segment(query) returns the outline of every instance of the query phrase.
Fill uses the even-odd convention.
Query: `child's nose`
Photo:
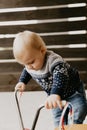
[[[33,69],[33,66],[32,65],[28,65],[28,69]]]
[[[33,65],[28,65],[28,69],[35,69],[35,66]]]

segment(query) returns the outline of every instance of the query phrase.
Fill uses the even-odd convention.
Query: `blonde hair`
[[[15,59],[18,55],[18,54],[22,53],[23,48],[27,48],[28,50],[29,47],[33,47],[32,48],[40,50],[40,48],[44,48],[46,51],[46,46],[43,40],[37,33],[29,31],[26,30],[26,31],[18,33],[15,38],[13,42],[13,52]]]

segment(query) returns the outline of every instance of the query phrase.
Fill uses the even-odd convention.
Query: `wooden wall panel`
[[[3,91],[14,91],[15,86],[18,81],[20,74],[21,73],[0,73],[0,92]],[[32,79],[33,80],[29,80],[31,81],[27,84],[26,88],[26,92],[28,90],[32,91],[36,91],[40,90],[38,91],[42,90],[40,86]]]
[[[55,48],[48,49],[51,50],[60,55],[64,58],[87,58],[87,48],[78,48],[80,49],[76,48],[66,48],[60,47],[62,48],[56,48],[56,45]],[[13,59],[14,58],[12,49],[10,50],[6,50],[0,51],[0,59]]]
[[[70,65],[77,68],[79,72],[80,71],[86,71],[87,73],[87,58],[86,60],[82,60],[78,61],[78,58],[77,61],[69,61],[67,62],[71,64]]]
[[[14,91],[15,86],[18,81],[20,74],[21,73],[9,73],[3,74],[5,73],[2,74],[1,72],[0,77],[0,92],[3,91]],[[29,83],[27,84],[25,92],[26,91],[30,91],[28,90],[33,91],[39,91],[37,90],[41,91],[40,90],[42,91],[41,87],[32,79],[31,79]],[[84,82],[85,88],[87,88],[87,72],[82,72],[84,73],[80,73],[80,77]]]
[[[27,11],[21,11],[15,12],[15,9],[14,12],[10,12],[0,13],[0,21],[7,21],[22,20],[32,20],[36,19],[34,20],[38,19],[38,20],[42,19],[46,19],[61,18],[65,18],[74,17],[78,17],[85,16],[86,14],[86,7],[84,8],[85,7],[73,8],[63,8],[65,9],[60,8],[54,9],[56,8],[50,9],[43,9],[43,5],[42,8],[42,10],[38,8],[35,10],[33,10],[33,7],[31,10]]]
[[[81,34],[77,35],[50,35],[46,36],[48,35],[44,36],[45,35],[41,36],[45,42],[47,46],[54,45],[67,45],[71,44],[75,45],[76,44],[87,43],[87,34]],[[2,38],[4,39],[0,39],[0,47],[12,47],[13,46],[13,42],[14,38]]]
[[[2,39],[1,37],[0,42],[0,46],[1,48],[6,47],[12,47],[13,45],[13,39],[15,38],[4,38]]]
[[[63,35],[59,35],[47,36],[42,36],[43,40],[45,41],[47,45],[63,45],[74,44],[72,45],[83,43],[87,43],[87,34],[71,35],[65,35],[61,34]]]
[[[81,78],[84,82],[87,89],[87,1],[85,0],[40,0],[42,1],[36,0],[8,0],[10,1],[4,0],[0,0],[0,91],[13,91],[15,85],[18,81],[18,79],[23,68],[23,66],[15,62],[14,59],[12,51],[13,41],[15,34],[21,31],[28,30],[36,32],[40,34],[40,35],[46,43],[48,49],[52,50],[59,54],[67,61],[73,66],[78,68],[80,75]],[[30,83],[30,84],[27,85],[27,90],[41,90],[41,89],[32,79]],[[76,46],[80,44],[80,48]],[[27,9],[26,11],[23,9]],[[72,44],[73,46],[70,45]]]
[[[14,59],[13,53],[12,50],[3,50],[5,51],[0,51],[0,59]]]
[[[34,22],[38,22],[35,24],[34,25],[32,20],[30,24],[29,23],[26,25],[15,25],[0,26],[0,33],[7,34],[7,33],[11,34],[11,33],[13,34],[26,30],[34,31],[38,33],[42,33],[40,32],[44,33],[47,32],[45,33],[50,32],[66,32],[67,35],[68,32],[67,31],[83,30],[85,30],[87,21],[86,20],[82,21],[74,22],[65,22],[67,21],[63,22],[55,22],[47,21],[47,23],[44,22],[46,21],[39,21],[38,20]],[[26,20],[25,22],[27,22]],[[14,24],[14,22],[12,23]],[[21,24],[21,22],[19,23]],[[39,23],[40,22],[42,23]]]
[[[60,5],[73,3],[77,3],[86,2],[86,0],[38,0],[40,1],[36,0],[12,0],[6,1],[8,0],[0,0],[0,8],[8,8],[21,7],[33,6],[37,6],[50,5],[54,5],[59,4]]]
[[[10,61],[6,62],[0,63],[0,73],[13,73],[16,72],[14,73],[21,72],[23,68],[23,66],[15,62],[8,62]]]
[[[12,62],[14,63],[9,63],[11,62],[7,63],[9,62],[5,63],[0,63],[0,73],[15,73],[13,72],[17,73],[15,72],[21,72],[23,68],[24,67],[17,63]],[[79,59],[75,60],[76,59],[72,60],[71,58],[71,60],[67,58],[68,59],[64,59],[71,64],[71,66],[75,67],[79,69],[79,71],[87,71],[87,59],[77,60]]]
[[[64,58],[87,58],[87,48],[78,48],[80,49],[76,48],[78,49],[74,48],[61,48],[59,49],[55,48],[57,49],[52,49],[53,51],[60,55]]]

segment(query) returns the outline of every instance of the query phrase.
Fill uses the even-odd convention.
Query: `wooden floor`
[[[15,100],[14,95],[14,93],[12,92],[0,92],[0,130],[23,130],[20,127],[20,123],[18,114]],[[32,125],[35,115],[37,109],[43,102],[44,104],[44,102],[46,98],[46,94],[44,92],[38,91],[40,92],[24,92],[24,93],[22,97],[19,101],[20,102],[21,110],[22,114],[25,127],[26,128],[30,128],[31,130]],[[51,111],[43,109],[40,114],[36,127],[36,130],[53,130],[54,126],[53,128],[53,122],[52,118]],[[87,119],[83,122],[87,124]]]

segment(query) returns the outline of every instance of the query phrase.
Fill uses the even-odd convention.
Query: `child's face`
[[[36,70],[40,70],[43,66],[45,58],[45,55],[44,50],[40,50],[32,49],[32,48],[28,50],[30,51],[27,50],[25,51],[20,61],[19,62],[24,65],[29,69]]]

